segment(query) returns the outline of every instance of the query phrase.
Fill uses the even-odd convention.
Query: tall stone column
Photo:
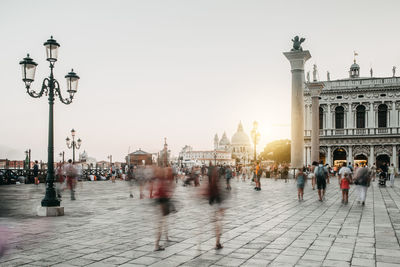
[[[311,118],[309,117],[308,112],[309,107],[307,103],[305,106],[305,115],[304,113],[305,121],[304,125],[305,127],[305,131],[310,130],[309,126],[309,122]]]
[[[392,104],[392,108],[390,114],[390,127],[396,127],[397,114],[396,113],[396,106],[395,108],[396,104],[394,100],[391,104]]]
[[[370,145],[370,151],[369,164],[368,164],[370,167],[374,165],[373,164],[375,163],[374,148],[374,145]]]
[[[326,163],[330,165],[328,166],[332,166],[331,151],[331,146],[328,146],[327,149],[327,155],[328,153],[327,157],[327,161]]]
[[[307,164],[310,165],[312,164],[311,157],[311,148],[309,147],[307,147]]]
[[[291,168],[302,168],[304,160],[303,158],[304,138],[304,84],[305,80],[304,73],[304,65],[307,60],[312,57],[309,51],[304,51],[293,48],[294,51],[288,52],[283,53],[289,61],[291,66],[292,80],[291,112]]]
[[[354,117],[352,107],[352,103],[349,103],[348,112],[347,124],[347,128],[354,128],[353,121],[354,123]]]
[[[370,107],[368,117],[368,128],[375,128],[375,118],[374,107],[373,102],[370,102]]]
[[[312,116],[311,123],[312,121],[311,138],[311,159],[312,163],[314,161],[319,162],[319,145],[320,147],[319,138],[319,97],[321,93],[324,86],[324,82],[313,82],[311,83],[307,83],[307,86],[310,92],[310,93],[312,100]]]
[[[348,148],[348,156],[347,160],[348,159],[347,161],[353,163],[353,156],[352,149],[352,145],[349,145]]]
[[[398,166],[397,161],[397,156],[396,145],[393,145],[392,150],[392,162],[395,168],[397,169]]]
[[[330,130],[334,127],[332,127],[332,119],[331,106],[329,102],[327,105],[327,113],[325,114],[327,114],[326,118],[327,116],[326,123],[326,130],[327,128],[326,134],[329,135],[330,135],[331,130],[330,132]]]

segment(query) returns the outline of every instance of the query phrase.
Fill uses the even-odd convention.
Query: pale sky
[[[65,139],[74,127],[82,141],[82,148],[98,160],[106,160],[107,155],[112,154],[114,160],[122,161],[130,148],[131,152],[140,148],[149,152],[156,152],[163,148],[163,138],[167,137],[171,152],[176,156],[184,145],[190,145],[197,149],[212,149],[214,133],[221,136],[224,130],[231,139],[241,119],[247,134],[251,129],[253,120],[258,120],[261,134],[260,151],[269,141],[290,137],[290,104],[291,78],[289,63],[282,53],[291,49],[291,38],[296,35],[307,38],[302,49],[309,50],[312,56],[306,66],[306,71],[311,69],[313,64],[317,64],[320,78],[324,80],[329,69],[332,79],[346,78],[353,59],[353,50],[357,51],[362,76],[368,76],[370,67],[374,68],[374,76],[391,76],[392,66],[397,66],[400,72],[400,42],[398,13],[400,1],[346,1],[318,1],[197,0],[87,1],[35,1],[1,0],[0,5],[0,79],[1,83],[0,158],[22,159],[27,148],[32,148],[32,159],[47,160],[48,108],[47,98],[34,99],[27,95],[21,77],[19,62],[28,53],[39,64],[33,88],[39,89],[42,81],[49,73],[43,43],[52,35],[61,45],[54,73],[65,93],[65,76],[72,67],[81,78],[77,94],[72,104],[67,106],[57,101],[55,105],[55,160],[59,160],[58,153],[65,150],[69,159],[72,152],[66,148]]]

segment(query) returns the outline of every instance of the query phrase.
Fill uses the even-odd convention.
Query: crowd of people
[[[214,165],[210,163],[209,166],[199,165],[190,167],[186,166],[170,165],[162,167],[154,165],[127,165],[124,171],[113,164],[109,171],[109,178],[113,184],[119,178],[128,182],[129,186],[129,197],[134,198],[134,187],[138,188],[140,199],[147,198],[153,199],[159,210],[155,248],[156,252],[165,249],[159,244],[163,233],[168,242],[168,215],[177,210],[172,199],[177,185],[198,187],[198,196],[207,200],[212,209],[213,214],[212,218],[215,225],[216,249],[221,249],[222,221],[226,207],[226,201],[232,188],[231,180],[236,178],[237,181],[251,181],[255,191],[261,191],[261,177],[263,176],[277,180],[279,178],[284,179],[287,183],[293,170],[293,176],[297,185],[297,194],[299,203],[304,200],[304,188],[309,179],[313,190],[317,189],[319,201],[324,202],[327,184],[337,180],[342,194],[342,205],[348,204],[350,187],[355,185],[358,196],[358,201],[361,205],[365,205],[367,190],[371,182],[378,178],[380,184],[390,178],[390,185],[394,186],[394,178],[397,174],[393,164],[389,166],[385,164],[377,170],[375,164],[370,167],[364,164],[348,164],[344,163],[340,166],[331,167],[321,161],[320,163],[314,162],[308,166],[294,170],[290,169],[288,164],[272,165],[263,166],[258,162],[252,166],[244,166]],[[56,192],[60,199],[62,192],[66,188],[70,190],[71,200],[75,200],[75,189],[80,170],[69,159],[67,164],[58,164],[56,171]]]
[[[367,190],[370,185],[371,181],[375,181],[378,176],[380,186],[386,186],[386,180],[390,180],[390,186],[393,187],[395,178],[397,172],[392,163],[389,167],[387,163],[385,163],[377,170],[375,163],[370,167],[363,163],[359,164],[357,162],[354,166],[350,163],[343,162],[341,166],[335,166],[332,168],[327,164],[324,165],[322,161],[320,163],[314,162],[310,165],[306,167],[300,168],[297,171],[296,177],[298,192],[298,197],[299,201],[303,201],[304,187],[308,179],[311,180],[312,189],[317,188],[318,194],[318,200],[322,202],[325,198],[326,185],[333,178],[337,179],[340,188],[342,192],[342,204],[348,204],[348,195],[350,186],[356,186],[356,190],[358,193],[358,203],[365,205]]]

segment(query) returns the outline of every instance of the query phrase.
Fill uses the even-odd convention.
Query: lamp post
[[[218,165],[216,164],[217,156],[217,152],[215,148],[214,150],[214,154],[213,152],[214,156],[214,166]]]
[[[260,133],[258,131],[258,123],[259,122],[255,121],[253,123],[253,128],[251,132],[251,136],[253,141],[254,147],[254,161],[255,163],[257,159],[256,148],[256,147],[259,142],[260,137]]]
[[[60,200],[57,198],[53,183],[54,183],[54,119],[53,114],[55,97],[58,96],[60,101],[65,104],[71,104],[74,96],[77,91],[78,82],[79,78],[73,70],[66,75],[65,77],[67,81],[67,91],[69,94],[69,98],[63,98],[60,89],[59,82],[54,78],[53,71],[56,60],[57,62],[59,44],[52,37],[44,43],[46,50],[47,60],[50,64],[50,73],[49,77],[43,80],[41,89],[38,93],[31,89],[31,83],[34,81],[36,68],[38,64],[29,57],[29,54],[19,63],[22,68],[22,80],[24,81],[27,92],[32,98],[40,98],[44,94],[48,96],[49,108],[49,118],[48,141],[48,158],[47,175],[46,180],[47,184],[45,196],[41,203],[42,207],[54,207],[60,205]]]
[[[76,132],[73,128],[71,131],[72,138],[72,142],[71,144],[71,140],[68,136],[66,139],[67,148],[70,149],[72,148],[73,152],[73,165],[75,162],[75,149],[80,149],[82,140],[79,137],[76,143],[75,140],[75,136]]]
[[[63,151],[59,153],[59,155],[62,159],[62,162],[64,165],[65,161],[65,152]]]
[[[112,155],[108,155],[107,157],[110,161],[110,168],[111,170],[112,162]]]
[[[27,149],[25,152],[26,156],[28,160],[27,169],[30,170],[31,155],[31,149]]]

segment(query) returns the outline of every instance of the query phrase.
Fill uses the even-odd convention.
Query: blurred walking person
[[[371,171],[371,176],[373,181],[375,181],[376,177],[377,167],[376,169],[376,165],[374,162],[370,169]]]
[[[65,180],[64,174],[63,165],[62,163],[57,163],[56,176],[56,182],[57,180],[56,189],[57,197],[60,198],[62,197],[61,193],[63,189],[64,180]]]
[[[144,170],[144,166],[143,165],[138,165],[134,171],[134,175],[139,185],[140,199],[142,199],[144,198],[144,194],[143,192],[145,184]]]
[[[304,188],[307,176],[306,175],[304,171],[305,171],[305,168],[299,168],[296,177],[298,192],[298,201],[303,201],[304,192]]]
[[[261,164],[257,163],[255,169],[254,182],[255,180],[255,188],[253,188],[257,191],[260,191],[261,189],[260,180],[262,172],[261,167],[260,169],[260,165]]]
[[[367,166],[363,167],[360,167],[358,168],[356,173],[355,174],[355,184],[356,184],[358,188],[359,197],[359,201],[364,207],[365,203],[367,194],[367,190],[370,184],[371,174]]]
[[[285,179],[285,183],[287,183],[288,182],[289,168],[287,164],[285,164],[282,169],[282,178]]]
[[[390,186],[392,187],[394,186],[395,178],[395,168],[393,164],[393,162],[389,167],[388,169],[388,173],[390,181]]]
[[[320,164],[315,168],[314,173],[317,184],[317,185],[319,200],[320,201],[322,202],[325,197],[326,185],[326,181],[327,171],[324,167],[323,165],[323,161],[320,161]]]
[[[344,204],[348,204],[348,195],[350,187],[351,176],[351,172],[350,168],[347,167],[345,161],[342,165],[342,167],[339,171],[338,178],[340,188],[342,191],[342,203]]]
[[[232,178],[232,171],[230,166],[227,166],[225,170],[226,185],[226,189],[229,190],[231,190],[231,186],[230,182]]]
[[[241,168],[241,171],[242,181],[245,182],[247,174],[246,173],[246,167],[245,166]]]
[[[70,159],[69,158],[68,163],[65,167],[65,174],[67,178],[67,185],[70,190],[71,194],[71,200],[75,200],[75,193],[76,181],[78,173],[77,169],[75,167],[72,163],[72,160]]]
[[[38,162],[39,161],[35,160],[35,163],[33,167],[34,181],[34,183],[37,187],[39,183],[39,176],[38,178],[39,170]]]
[[[315,160],[310,167],[310,171],[308,177],[310,180],[311,178],[312,190],[315,190],[316,180],[314,172],[316,167],[318,166],[318,164]]]
[[[165,234],[166,239],[168,242],[168,227],[167,216],[170,212],[175,210],[171,201],[171,198],[173,194],[173,189],[175,184],[173,174],[172,168],[169,167],[165,168],[156,167],[154,171],[155,178],[153,182],[154,183],[155,191],[154,197],[158,205],[160,210],[156,238],[155,247],[155,251],[161,251],[165,249],[165,248],[159,245],[163,231]]]
[[[115,183],[117,172],[115,165],[113,164],[110,169],[111,179],[112,183]]]
[[[134,197],[132,192],[134,183],[135,181],[135,175],[134,168],[136,168],[132,165],[130,165],[127,171],[126,178],[129,184],[129,188],[130,198],[132,198]]]
[[[221,181],[218,168],[214,166],[210,163],[208,174],[208,180],[207,195],[209,204],[215,208],[213,221],[214,219],[215,226],[216,244],[215,249],[219,250],[223,248],[221,244],[220,240],[222,233],[222,221],[224,214],[224,209],[226,209],[222,206],[224,199],[222,188]]]

